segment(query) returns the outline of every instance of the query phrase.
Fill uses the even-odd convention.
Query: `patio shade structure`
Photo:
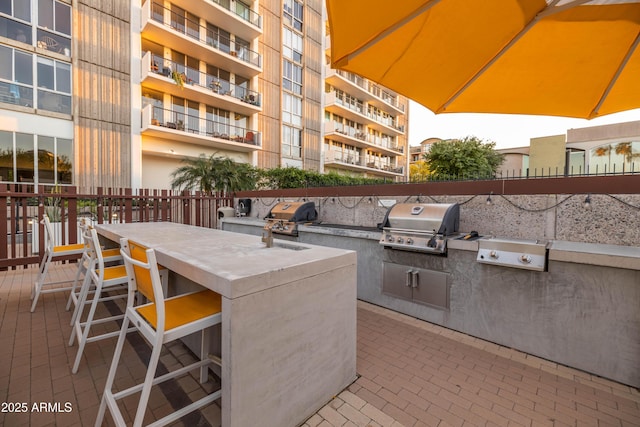
[[[359,74],[422,104],[436,113],[456,112],[507,113],[592,118],[640,107],[640,0],[488,0],[476,1],[454,0],[326,0],[330,30],[332,67]]]

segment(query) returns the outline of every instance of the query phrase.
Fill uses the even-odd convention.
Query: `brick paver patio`
[[[512,426],[640,426],[640,392],[636,389],[506,348],[359,301],[358,308],[357,380],[309,419],[303,426]],[[64,310],[66,294],[43,295],[35,313],[29,313],[30,288],[38,270],[31,268],[0,272],[0,402],[3,406],[0,415],[0,426],[88,426],[93,425],[116,338],[88,344],[78,373],[73,375],[70,368],[78,346],[68,347],[70,313]],[[211,381],[203,386],[190,375],[153,392],[147,418],[149,422],[173,409],[172,403],[176,405],[220,387],[213,375]],[[132,337],[125,347],[125,368],[120,370],[116,384],[122,387],[141,379],[145,371],[144,362],[148,348],[143,340]],[[175,424],[187,426],[218,426],[220,410],[217,402]],[[191,360],[191,353],[180,344],[173,344],[162,356],[163,366],[171,368]],[[60,278],[73,278],[75,265],[55,266],[53,272]],[[123,403],[130,413],[135,412],[135,395]],[[16,403],[26,403],[28,408],[16,407]]]

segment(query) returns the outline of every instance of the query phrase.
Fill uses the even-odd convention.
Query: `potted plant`
[[[179,85],[182,89],[184,86],[185,81],[184,77],[184,73],[180,73],[174,70],[174,71],[171,72],[171,76],[177,85]]]
[[[221,88],[221,84],[218,79],[211,81],[210,87],[214,92],[219,93],[219,92]]]
[[[179,130],[184,131],[184,122],[181,120],[177,120],[176,123],[176,129]]]

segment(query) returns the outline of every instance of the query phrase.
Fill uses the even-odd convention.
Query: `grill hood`
[[[459,227],[459,205],[456,203],[451,204],[403,203],[398,203],[391,207],[387,212],[383,221],[378,228],[388,228],[408,230],[433,233],[445,236],[457,232]]]

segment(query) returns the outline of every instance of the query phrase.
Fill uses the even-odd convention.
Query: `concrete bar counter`
[[[132,224],[107,224],[95,226],[100,235],[114,243],[123,236],[156,250],[158,262],[170,271],[170,286],[180,286],[181,282],[195,283],[222,294],[221,356],[222,360],[222,427],[256,426],[298,426],[356,378],[356,251],[277,241],[268,249],[259,237],[174,223],[136,223]]]

